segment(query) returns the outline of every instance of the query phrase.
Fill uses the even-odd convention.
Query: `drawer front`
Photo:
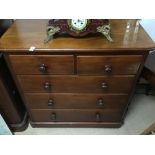
[[[22,88],[24,92],[43,92],[62,93],[122,93],[126,94],[129,93],[132,87],[134,80],[134,76],[113,76],[109,77],[105,76],[39,76],[35,75],[31,76],[25,75],[19,75],[18,78]]]
[[[15,72],[15,73],[20,75],[21,74],[25,75],[26,74],[33,74],[31,75],[40,74],[74,74],[74,59],[73,55],[51,55],[31,55],[27,56],[17,55],[9,55],[10,61]]]
[[[100,122],[105,121],[120,122],[122,117],[122,113],[121,111],[107,110],[101,110],[95,109],[97,110],[31,110],[31,120],[35,122]]]
[[[104,75],[115,74],[119,75],[132,74],[136,74],[143,59],[144,58],[140,55],[132,56],[127,55],[129,56],[77,56],[77,72],[78,74],[82,74],[87,75],[87,74],[94,75]]]
[[[127,103],[128,97],[127,95],[112,95],[94,94],[57,94],[39,93],[25,93],[26,101],[27,101],[27,105],[29,108],[30,109],[94,109],[98,108],[105,109],[124,109]]]

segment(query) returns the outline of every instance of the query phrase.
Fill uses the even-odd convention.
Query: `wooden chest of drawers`
[[[24,94],[26,105],[30,112],[31,117],[31,121],[38,125],[46,122],[46,124],[56,124],[60,125],[62,122],[68,124],[80,125],[84,123],[87,124],[91,124],[99,126],[110,125],[116,126],[121,123],[127,106],[129,95],[132,89],[135,80],[135,76],[138,71],[140,66],[143,61],[143,55],[129,55],[127,56],[121,55],[89,55],[36,55],[38,56],[30,55],[10,55],[9,60],[13,70],[17,76],[19,84]]]
[[[144,62],[148,53],[152,48],[153,43],[152,42],[140,26],[136,42],[132,42],[130,37],[129,40],[124,40],[125,31],[124,31],[128,23],[128,20],[111,20],[113,43],[109,43],[106,39],[101,36],[91,37],[79,39],[59,37],[47,44],[43,44],[44,32],[46,26],[47,20],[17,20],[10,31],[8,31],[2,39],[2,50],[5,54],[5,57],[14,78],[24,100],[30,117],[31,125],[35,127],[119,127],[122,125],[128,106],[133,95],[135,86],[144,64]],[[21,35],[19,35],[12,31],[18,27]],[[29,49],[33,44],[36,48],[33,52],[29,51]],[[134,26],[130,30],[133,34]],[[33,33],[28,35],[28,31]],[[11,43],[14,39],[15,43]],[[9,35],[12,35],[11,39]],[[141,39],[143,35],[143,40]]]

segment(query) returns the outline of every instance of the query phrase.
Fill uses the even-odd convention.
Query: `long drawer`
[[[109,75],[113,74],[118,75],[124,75],[136,74],[143,59],[143,56],[139,55],[129,55],[125,56],[120,55],[116,56],[77,56],[77,74],[88,75]]]
[[[93,94],[57,94],[39,93],[25,93],[26,102],[29,109],[94,109],[98,108],[107,109],[124,109],[124,108],[126,105],[128,99],[128,95],[123,94],[121,95],[113,95]]]
[[[10,61],[15,73],[17,74],[21,74],[25,75],[26,74],[30,75],[41,74],[57,74],[61,75],[66,74],[74,74],[74,59],[73,55],[25,55],[27,56],[19,55],[10,55],[9,57]]]
[[[134,80],[134,76],[130,75],[126,76],[109,76],[111,77],[105,76],[51,76],[31,75],[33,76],[25,75],[19,75],[18,77],[20,84],[23,89],[24,92],[43,92],[62,93],[122,93],[126,94],[129,93],[132,87]]]
[[[101,110],[97,109],[91,110],[70,110],[66,109],[68,110],[31,110],[31,120],[35,122],[71,122],[100,122],[105,121],[105,122],[109,121],[114,122],[120,122],[122,118],[122,113],[124,112],[117,110]]]

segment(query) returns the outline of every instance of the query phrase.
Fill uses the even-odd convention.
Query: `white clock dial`
[[[71,25],[73,28],[73,29],[81,31],[82,30],[87,26],[88,20],[86,19],[72,19],[71,21]]]

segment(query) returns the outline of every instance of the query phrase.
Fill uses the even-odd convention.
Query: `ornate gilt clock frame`
[[[71,25],[71,19],[52,19],[50,20],[49,20],[46,31],[47,35],[46,39],[43,41],[46,43],[50,41],[56,33],[62,33],[60,32],[67,33],[74,37],[83,37],[90,33],[91,34],[96,33],[100,33],[104,36],[111,42],[113,41],[110,35],[110,31],[111,27],[110,28],[109,20],[107,19],[88,19],[88,23],[87,23],[85,28],[81,30],[75,30]]]

